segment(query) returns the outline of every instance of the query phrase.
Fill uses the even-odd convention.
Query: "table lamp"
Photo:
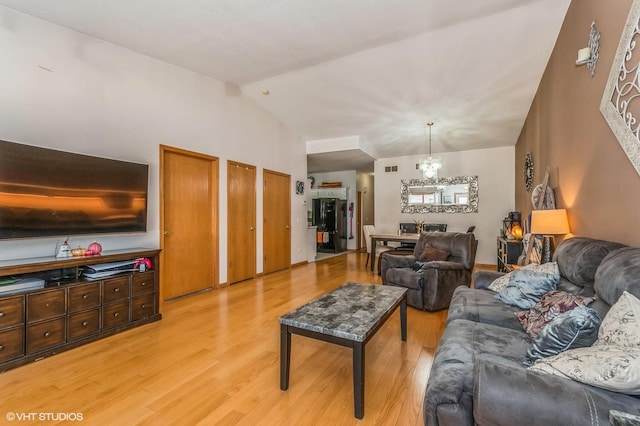
[[[533,210],[531,218],[531,234],[543,235],[543,248],[542,252],[541,263],[545,263],[551,261],[555,245],[554,235],[565,235],[570,232],[566,210],[564,209],[555,209],[551,210]]]

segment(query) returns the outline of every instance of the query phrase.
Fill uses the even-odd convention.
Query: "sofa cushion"
[[[530,370],[547,373],[574,380],[601,388],[632,395],[640,395],[640,348],[631,348],[608,345],[595,346],[590,347],[573,349],[552,357],[537,360]]]
[[[595,291],[600,299],[610,305],[616,303],[625,290],[639,298],[640,296],[640,260],[640,248],[625,247],[621,249],[611,252],[602,262],[595,275]]]
[[[595,311],[585,306],[578,306],[571,310],[560,314],[546,325],[534,340],[527,353],[526,365],[532,365],[535,360],[555,355],[570,349],[590,346],[596,341],[601,320]]]
[[[618,346],[640,348],[640,300],[626,291],[624,291],[620,298],[610,309],[602,322],[599,331],[596,345],[614,345]]]
[[[439,343],[432,366],[425,394],[424,419],[426,424],[435,425],[439,424],[440,416],[446,416],[451,421],[447,424],[465,424],[450,417],[459,414],[463,417],[465,409],[471,410],[470,402],[472,397],[473,387],[473,374],[475,362],[482,360],[499,360],[515,367],[521,366],[531,342],[527,335],[521,331],[506,329],[495,325],[483,324],[465,320],[456,320],[448,323]],[[464,410],[460,410],[460,405],[469,404]]]
[[[544,272],[538,272],[531,270],[521,269],[513,273],[508,285],[501,290],[495,297],[505,303],[516,306],[522,309],[528,309],[538,302],[542,296],[550,291],[555,290],[560,277],[559,274],[551,274]]]
[[[419,271],[412,268],[390,268],[386,270],[386,283],[411,289],[422,289],[424,279],[422,275]]]
[[[447,319],[447,323],[457,319],[464,319],[476,322],[496,325],[515,330],[522,331],[522,327],[514,314],[519,308],[503,303],[495,298],[495,292],[487,290],[472,289],[460,286],[455,290],[451,300]]]
[[[592,287],[594,281],[597,268],[605,257],[612,251],[626,246],[622,244],[583,237],[576,237],[564,240],[559,245],[554,253],[553,260],[558,263],[560,274],[574,284],[584,287]]]
[[[522,325],[524,330],[530,337],[535,338],[546,325],[551,322],[554,318],[563,313],[571,310],[579,306],[586,306],[596,299],[593,297],[587,297],[570,294],[564,291],[554,290],[542,296],[540,300],[527,311],[521,311],[514,313]]]

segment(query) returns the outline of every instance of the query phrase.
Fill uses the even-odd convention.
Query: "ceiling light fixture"
[[[423,179],[435,179],[437,182],[437,176],[438,170],[442,167],[442,163],[440,158],[433,158],[431,151],[431,129],[434,124],[433,122],[428,122],[427,124],[429,131],[428,153],[428,157],[420,160],[419,165],[421,171],[423,175]]]

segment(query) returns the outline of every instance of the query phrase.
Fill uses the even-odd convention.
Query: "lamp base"
[[[555,239],[553,235],[544,235],[543,238],[543,242],[541,259],[541,263],[546,263],[551,262],[555,248]]]

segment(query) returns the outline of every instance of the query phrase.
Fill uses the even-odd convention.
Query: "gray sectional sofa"
[[[435,355],[425,394],[423,410],[425,424],[434,426],[491,425],[608,425],[611,409],[640,417],[640,397],[611,391],[552,375],[528,370],[524,360],[533,340],[524,331],[514,312],[523,310],[499,301],[488,287],[501,274],[487,271],[477,271],[474,276],[474,288],[458,287],[453,295],[444,332]],[[557,289],[586,296],[596,295],[597,300],[589,305],[602,319],[625,290],[640,298],[640,249],[600,240],[576,237],[562,241],[554,255],[561,277]]]

